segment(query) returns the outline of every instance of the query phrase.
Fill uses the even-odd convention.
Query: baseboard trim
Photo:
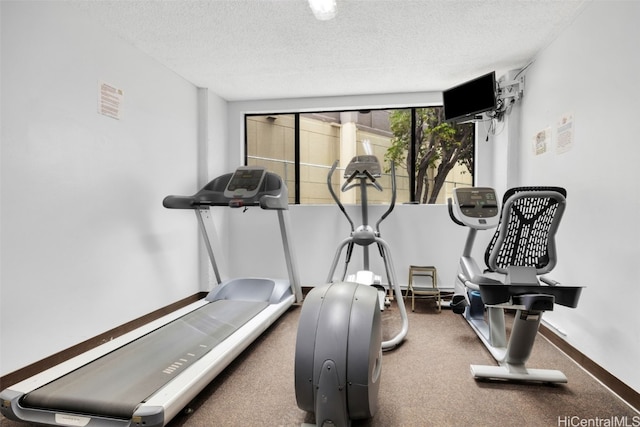
[[[2,390],[39,373],[96,347],[112,339],[120,336],[144,325],[201,299],[206,296],[207,292],[200,292],[161,308],[101,334],[32,364],[0,377],[0,390]]]
[[[600,381],[636,410],[640,413],[640,394],[575,348],[545,325],[541,324],[539,330],[541,334],[588,372]]]

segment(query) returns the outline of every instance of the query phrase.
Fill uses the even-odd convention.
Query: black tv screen
[[[496,109],[496,88],[495,71],[487,74],[444,91],[443,96],[444,113],[446,121],[458,121],[470,118],[474,115],[487,111]]]

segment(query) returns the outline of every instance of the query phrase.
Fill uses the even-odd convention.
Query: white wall
[[[640,57],[638,53],[640,2],[596,1],[589,5],[571,26],[540,54],[527,72],[525,95],[522,102],[521,131],[509,142],[519,144],[519,162],[509,165],[511,171],[518,172],[521,185],[559,185],[568,189],[567,208],[558,235],[559,263],[552,276],[566,284],[586,286],[578,308],[574,310],[560,308],[544,317],[566,333],[566,340],[635,390],[640,392],[640,371],[637,367],[640,354],[640,312],[637,308],[640,298],[636,264],[640,258],[640,228],[637,221],[640,210],[640,192],[637,188],[639,144],[636,121],[640,112]],[[574,118],[574,144],[571,150],[563,154],[556,153],[557,124],[564,114],[572,114]],[[552,139],[546,154],[535,156],[531,148],[534,135],[545,128],[552,129]]]
[[[227,102],[206,88],[198,88],[199,101],[198,136],[198,178],[197,189],[201,188],[212,179],[228,171],[227,164],[228,139],[227,132]],[[198,238],[200,260],[199,269],[201,291],[207,291],[217,284],[217,280],[211,266],[209,256],[201,237]],[[211,242],[213,248],[216,255],[216,263],[221,275],[228,278],[226,256],[226,248],[228,244],[228,235],[220,235],[218,241]],[[216,230],[223,230],[228,228],[228,221],[226,213],[217,208],[212,216]],[[189,220],[195,221],[195,217]]]
[[[196,190],[197,122],[197,88],[118,39],[110,36],[72,7],[60,2],[2,2],[1,7],[2,162],[1,167],[1,327],[0,374],[6,374],[198,291],[196,227],[192,212],[164,210],[161,200],[169,193],[190,193]],[[97,114],[99,79],[125,90],[121,121]]]
[[[446,205],[397,205],[393,213],[380,225],[382,236],[389,244],[399,284],[406,285],[409,265],[435,265],[438,269],[441,286],[452,288],[459,256],[465,241],[466,231],[449,220]],[[325,284],[338,244],[349,235],[349,224],[336,205],[297,205],[290,208],[293,242],[303,287]],[[287,279],[287,275],[277,221],[276,213],[262,212],[258,208],[245,211],[237,210],[230,212],[230,229],[233,234],[229,247],[228,257],[231,276],[261,276]],[[382,276],[383,282],[387,282],[382,264],[376,246],[370,246],[371,269]],[[356,271],[362,268],[362,249],[355,247],[349,271]],[[377,205],[370,208],[370,218],[373,224],[388,207]],[[361,223],[359,206],[346,206],[356,225]],[[341,276],[345,253],[343,250],[335,277]]]

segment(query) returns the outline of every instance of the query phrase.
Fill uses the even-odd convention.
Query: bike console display
[[[472,188],[456,188],[453,193],[456,209],[459,219],[464,225],[477,229],[487,229],[497,226],[499,219],[499,208],[495,192],[492,188],[482,187],[476,187]]]

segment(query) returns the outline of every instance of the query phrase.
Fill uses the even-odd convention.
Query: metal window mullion
[[[300,114],[295,112],[294,119],[294,126],[295,130],[294,135],[294,196],[294,204],[300,204],[300,138]]]

